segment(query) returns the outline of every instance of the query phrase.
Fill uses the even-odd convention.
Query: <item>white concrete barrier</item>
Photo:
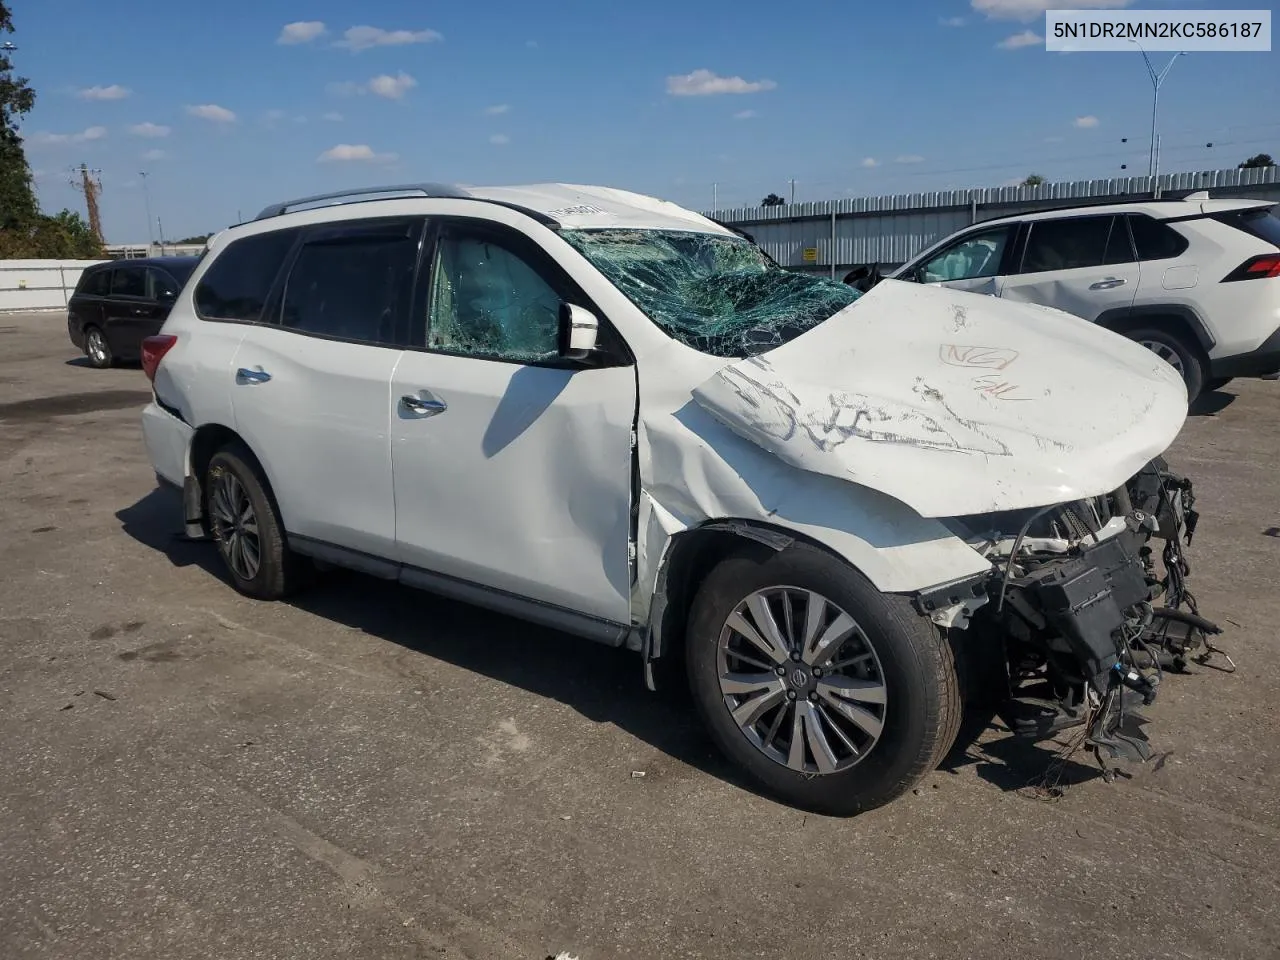
[[[0,312],[65,309],[82,272],[89,266],[104,261],[94,260],[0,260]]]

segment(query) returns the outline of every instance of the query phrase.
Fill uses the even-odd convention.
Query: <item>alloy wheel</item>
[[[1176,350],[1164,342],[1151,340],[1139,340],[1140,344],[1148,349],[1175,369],[1179,375],[1185,377],[1185,372],[1181,357]]]
[[[795,772],[808,775],[836,773],[858,764],[879,742],[886,718],[887,690],[880,661],[866,633],[849,614],[816,591],[782,586],[757,590],[738,604],[725,622],[717,644],[717,672],[725,705],[744,736],[767,757]]]
[[[105,364],[108,354],[103,334],[98,329],[91,329],[86,336],[86,344],[87,352],[91,359],[100,364]]]
[[[214,536],[228,565],[236,576],[245,581],[252,581],[259,571],[261,559],[261,547],[256,513],[245,486],[231,471],[223,469],[216,474],[210,495],[210,512]]]

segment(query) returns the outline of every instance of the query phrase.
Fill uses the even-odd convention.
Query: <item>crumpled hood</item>
[[[1059,311],[940,288],[887,280],[818,327],[766,354],[729,364],[693,391],[694,400],[729,428],[798,468],[862,484],[899,499],[927,518],[1048,505],[1111,492],[1172,443],[1187,416],[1187,395],[1181,379],[1171,367],[1137,343]]]

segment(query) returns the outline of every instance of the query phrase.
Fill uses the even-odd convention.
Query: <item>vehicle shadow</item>
[[[703,729],[687,692],[681,688],[657,694],[646,689],[637,655],[387,581],[344,570],[322,572],[320,583],[285,602],[309,613],[387,641],[428,658],[439,660],[568,706],[592,722],[612,724],[680,763],[754,794],[764,792],[721,755]],[[971,765],[979,777],[1008,793],[1050,781],[1062,788],[1100,776],[1098,769],[1070,760],[1059,764],[1055,744],[1034,744],[1010,735],[989,710],[968,710],[955,745],[939,767],[942,772],[956,774]],[[211,544],[184,540],[179,526],[180,498],[176,491],[158,487],[133,505],[116,512],[125,533],[179,567],[195,565],[231,588],[222,564]]]
[[[320,583],[285,602],[302,610],[387,641],[412,651],[564,704],[595,723],[611,723],[678,762],[755,793],[758,789],[721,756],[701,727],[686,694],[679,690],[655,695],[644,684],[639,657],[634,652],[612,648],[387,581],[344,570],[322,572]],[[182,514],[179,494],[159,487],[133,505],[116,512],[125,534],[161,554],[176,567],[195,565],[231,587],[213,544],[183,540],[177,518]]]
[[[1193,416],[1214,416],[1235,402],[1237,398],[1234,393],[1229,393],[1224,390],[1216,390],[1202,393],[1189,407],[1189,414]]]

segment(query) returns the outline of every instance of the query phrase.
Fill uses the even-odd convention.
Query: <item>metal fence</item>
[[[1280,167],[1162,175],[1154,185],[1151,177],[1137,177],[1048,183],[1033,187],[995,187],[857,198],[771,207],[742,208],[705,213],[749,233],[781,266],[839,276],[852,267],[877,263],[885,267],[899,265],[933,242],[976,221],[1087,202],[1122,201],[1154,197],[1174,199],[1205,189],[1213,196],[1280,201]]]
[[[102,261],[92,260],[0,260],[0,312],[64,309],[82,273],[87,267]]]

